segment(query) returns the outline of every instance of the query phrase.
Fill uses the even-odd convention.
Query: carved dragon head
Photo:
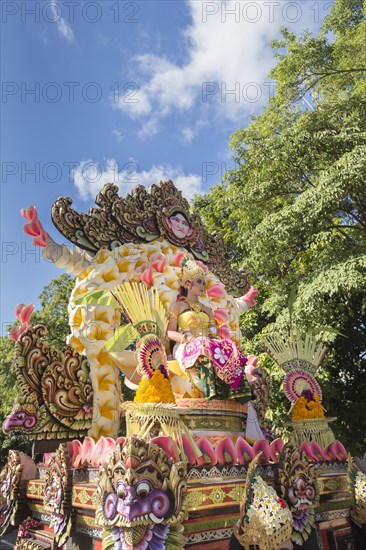
[[[36,394],[32,394],[25,398],[20,397],[14,405],[12,410],[3,423],[3,431],[6,435],[13,431],[22,432],[27,432],[32,431],[40,419],[39,406]]]
[[[119,540],[122,550],[127,550],[146,547],[146,543],[153,540],[157,548],[162,544],[161,548],[165,548],[165,542],[173,524],[179,524],[185,516],[185,498],[187,490],[186,477],[186,462],[174,463],[173,458],[168,458],[163,449],[154,444],[133,437],[126,440],[123,445],[119,445],[113,453],[107,458],[105,467],[101,467],[99,475],[99,484],[97,494],[97,514],[99,521],[106,529],[106,536]],[[179,539],[176,546],[179,548]]]

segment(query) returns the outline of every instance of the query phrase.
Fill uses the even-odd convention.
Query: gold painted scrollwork
[[[58,230],[71,242],[83,249],[96,253],[102,248],[111,250],[126,243],[135,242],[149,242],[161,238],[166,239],[173,244],[187,249],[198,259],[204,261],[225,286],[228,292],[235,294],[245,294],[249,288],[248,274],[243,271],[234,270],[230,265],[223,239],[219,233],[208,234],[198,214],[190,211],[189,204],[171,180],[155,184],[148,190],[140,184],[124,198],[117,195],[118,187],[112,184],[106,184],[96,198],[97,208],[91,208],[88,214],[81,214],[71,208],[72,202],[71,198],[58,198],[52,208],[52,219]],[[171,223],[174,216],[180,216],[180,221],[185,225],[186,230],[176,231]]]

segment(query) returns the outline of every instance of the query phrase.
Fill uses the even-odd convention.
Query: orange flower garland
[[[160,370],[156,370],[151,379],[149,379],[144,377],[140,382],[134,400],[137,403],[175,403],[175,398],[171,386],[170,381],[164,376]]]
[[[292,410],[292,420],[294,421],[310,419],[316,419],[325,417],[323,408],[320,403],[318,394],[314,393],[312,399],[308,400],[303,395],[298,398]]]

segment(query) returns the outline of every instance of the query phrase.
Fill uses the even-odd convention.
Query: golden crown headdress
[[[186,288],[187,283],[195,280],[199,278],[205,279],[205,272],[203,268],[199,266],[196,262],[185,257],[181,263],[181,271],[178,278],[179,285]]]

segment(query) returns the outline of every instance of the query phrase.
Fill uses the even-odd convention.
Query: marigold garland
[[[297,400],[292,410],[292,420],[295,421],[300,420],[324,418],[324,410],[320,403],[319,396],[315,393],[310,396],[304,392]]]
[[[169,380],[164,376],[160,370],[156,370],[151,379],[145,377],[141,379],[140,383],[135,395],[134,402],[141,403],[175,403],[175,398]]]

